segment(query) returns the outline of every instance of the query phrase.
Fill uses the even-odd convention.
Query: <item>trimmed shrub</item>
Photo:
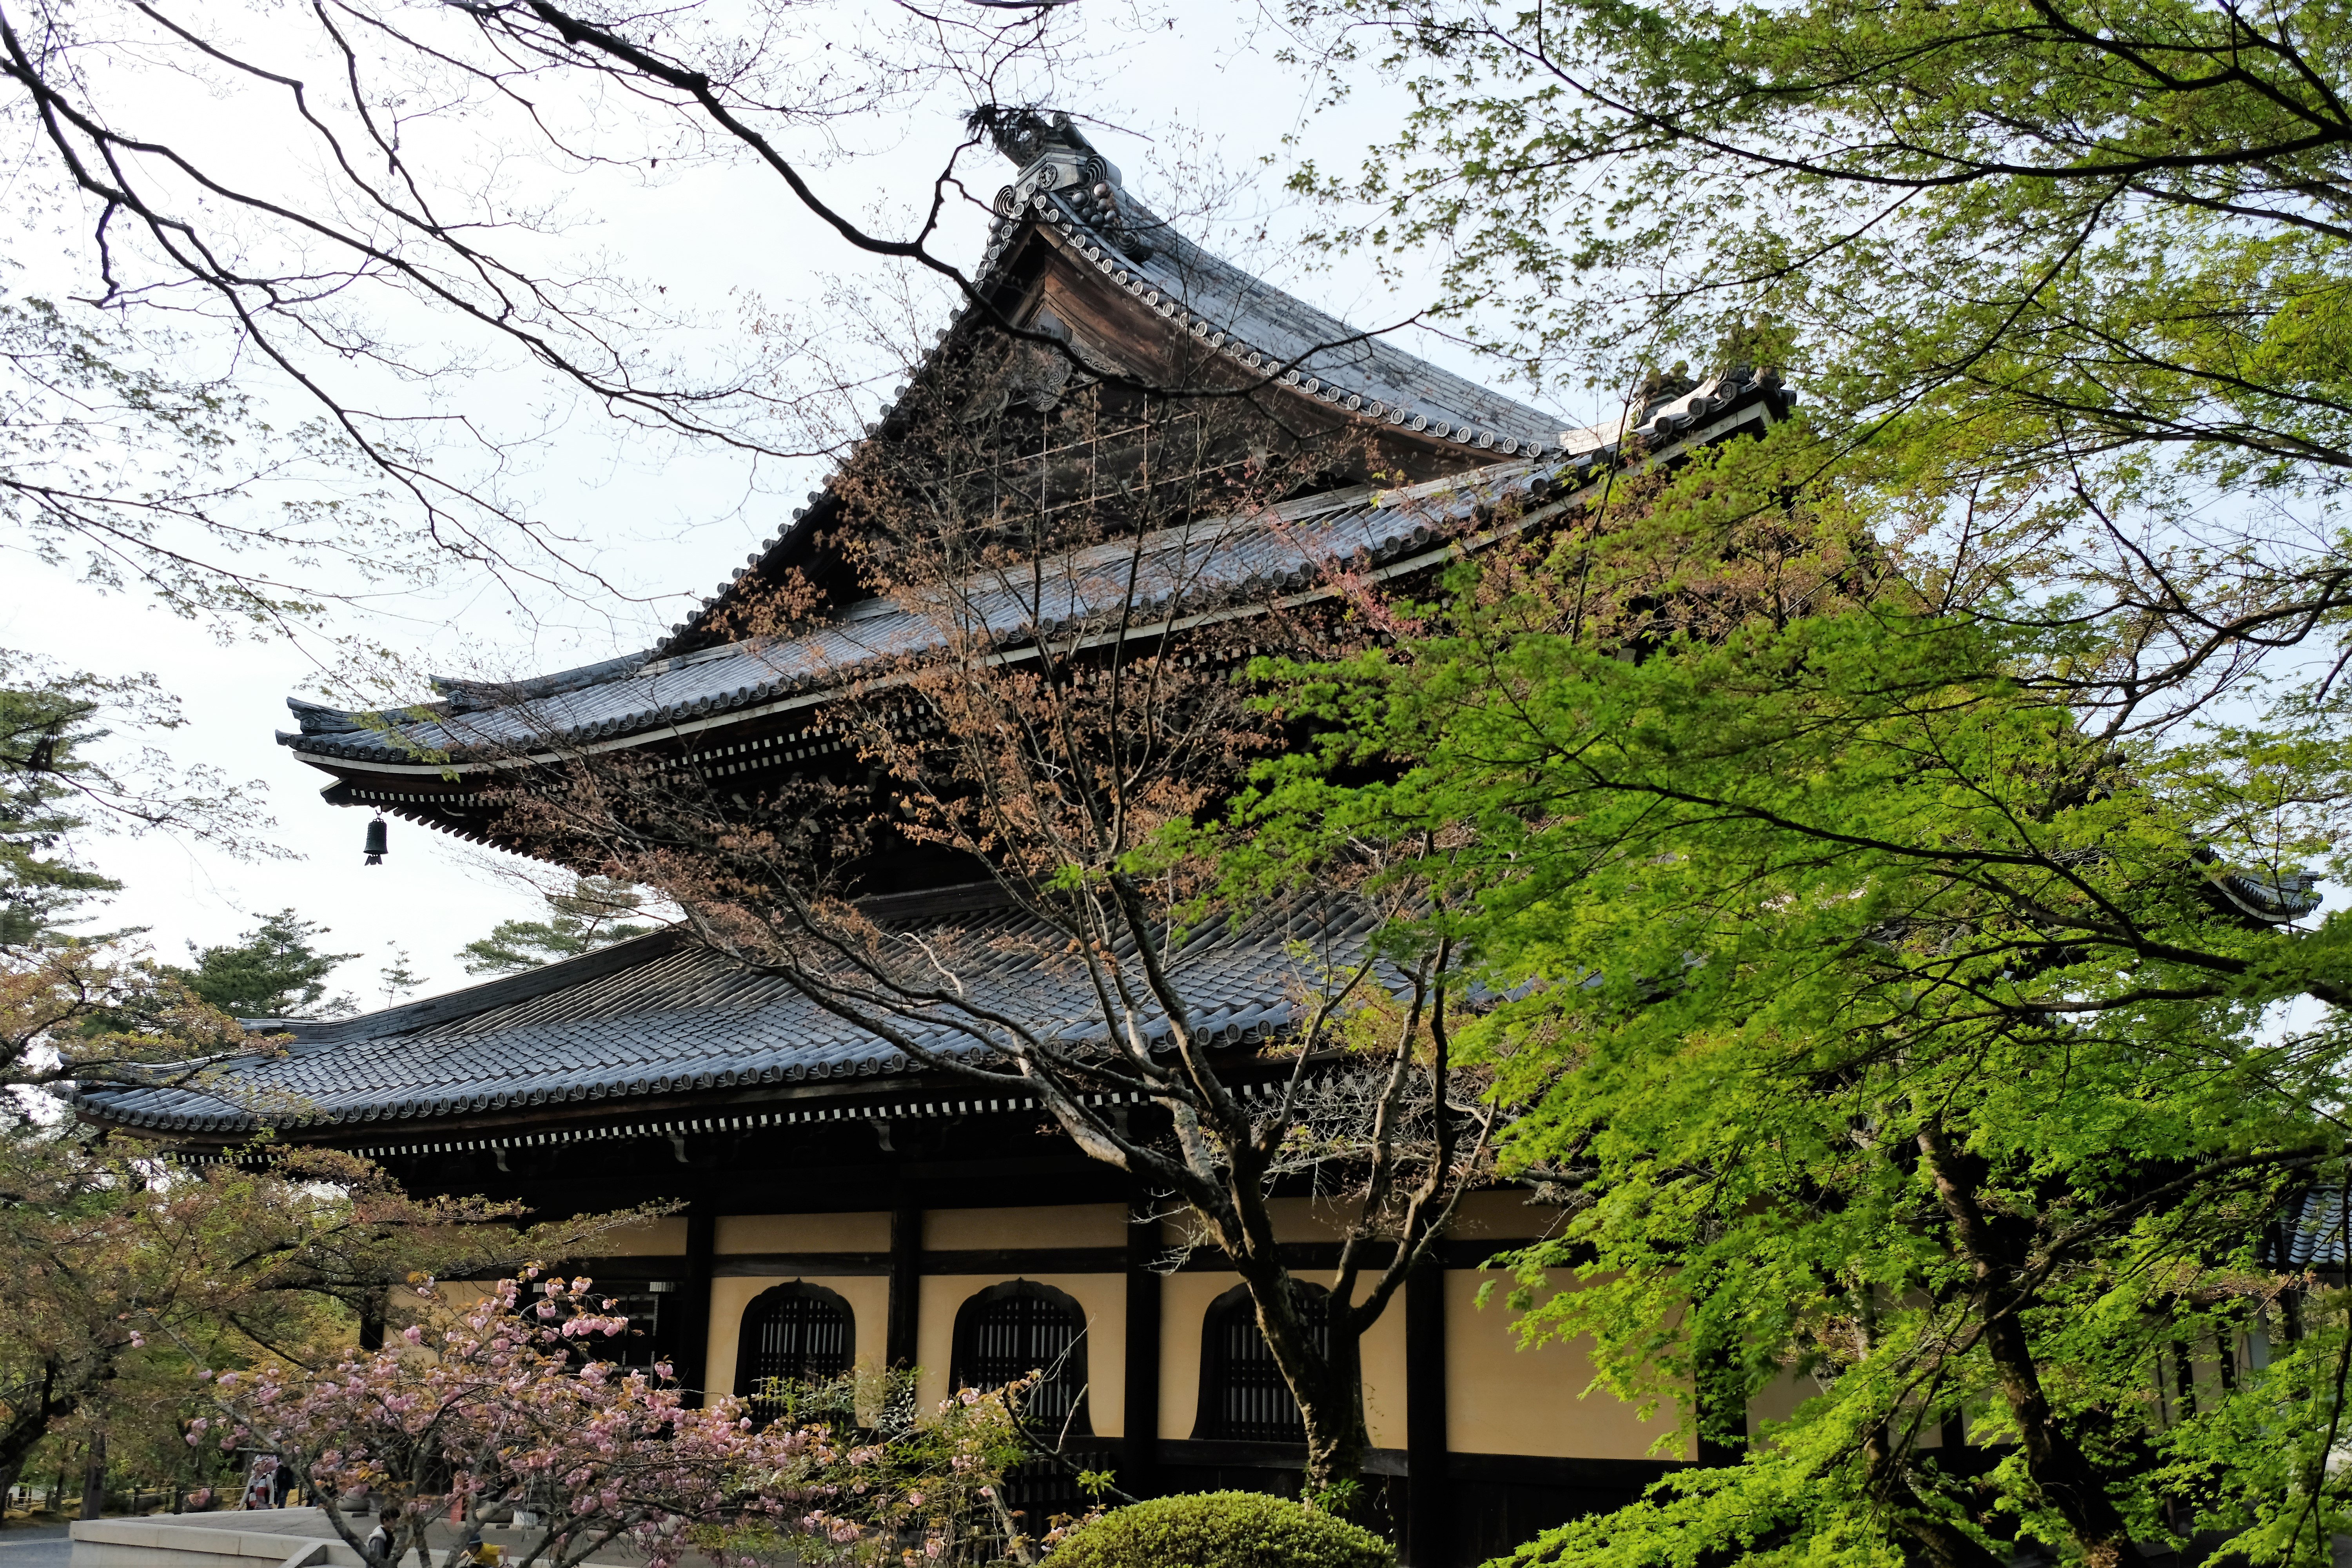
[[[1120,1509],[1073,1531],[1050,1555],[1050,1568],[1395,1568],[1395,1552],[1380,1535],[1286,1500],[1256,1492],[1228,1491],[1159,1498]]]

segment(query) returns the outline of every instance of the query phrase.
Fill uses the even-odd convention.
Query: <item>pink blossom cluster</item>
[[[215,1379],[220,1415],[192,1426],[192,1442],[212,1431],[224,1448],[260,1445],[289,1458],[306,1474],[347,1541],[361,1544],[331,1500],[358,1490],[372,1493],[394,1538],[394,1562],[422,1542],[425,1524],[441,1518],[478,1519],[486,1505],[506,1500],[541,1519],[518,1562],[568,1568],[611,1546],[643,1553],[651,1568],[670,1568],[690,1551],[729,1562],[728,1536],[776,1508],[765,1496],[770,1476],[819,1463],[829,1441],[821,1429],[755,1431],[731,1399],[697,1410],[667,1379],[667,1369],[623,1369],[583,1352],[590,1344],[627,1332],[627,1320],[591,1295],[589,1279],[547,1281],[538,1302],[521,1309],[524,1281],[506,1280],[460,1308],[430,1280],[414,1289],[421,1317],[382,1352],[355,1352],[315,1370],[272,1365]]]
[[[929,1564],[954,1559],[972,1539],[974,1517],[1004,1518],[990,1484],[1024,1453],[1007,1394],[951,1399],[932,1418],[883,1433],[835,1434],[846,1424],[758,1426],[741,1402],[724,1396],[693,1408],[666,1367],[628,1369],[590,1353],[629,1328],[585,1279],[536,1281],[536,1270],[461,1302],[429,1279],[405,1302],[417,1315],[383,1351],[355,1352],[314,1369],[273,1364],[213,1378],[215,1414],[191,1424],[187,1440],[274,1449],[305,1475],[343,1539],[360,1548],[359,1531],[334,1500],[353,1492],[371,1493],[392,1538],[392,1565],[421,1551],[427,1524],[452,1517],[474,1522],[492,1503],[512,1503],[538,1519],[510,1560],[516,1568],[571,1568],[601,1552],[642,1555],[649,1568],[674,1568],[688,1555],[734,1568],[773,1555],[803,1563]]]

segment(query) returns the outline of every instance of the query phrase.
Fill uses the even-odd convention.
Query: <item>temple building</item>
[[[201,1087],[90,1089],[80,1113],[208,1156],[237,1148],[268,1119],[282,1138],[365,1153],[415,1191],[517,1198],[547,1214],[677,1203],[607,1256],[565,1261],[615,1292],[688,1386],[753,1394],[763,1377],[835,1373],[855,1363],[919,1365],[929,1394],[1055,1366],[1041,1406],[1112,1463],[1129,1492],[1297,1485],[1304,1431],[1232,1268],[1213,1247],[1188,1247],[1166,1204],[1057,1136],[1035,1102],[926,1068],[773,979],[669,930],[531,972],[352,1018],[282,1024],[291,1045]],[[1625,468],[1762,428],[1789,405],[1776,375],[1744,366],[1655,381],[1612,423],[1579,431],[1350,327],[1204,251],[1154,216],[1067,122],[1019,114],[994,128],[1018,174],[999,197],[980,288],[866,444],[923,439],[916,401],[950,408],[959,428],[1007,431],[1010,472],[1050,511],[1129,483],[1162,527],[1191,494],[1158,476],[1295,466],[1276,503],[1185,538],[1121,574],[1064,576],[1055,605],[981,595],[976,613],[1006,636],[1124,605],[1229,618],[1342,592],[1322,563],[1341,558],[1369,580],[1410,579],[1479,546],[1497,497],[1532,521],[1572,508]],[[933,630],[901,601],[866,587],[856,487],[833,481],[667,639],[644,652],[518,683],[441,680],[436,701],[384,716],[301,704],[282,743],[329,777],[329,803],[499,844],[496,791],[555,752],[640,758],[741,791],[856,765],[826,704],[867,659],[921,654]],[[1622,1504],[1691,1453],[1657,1451],[1672,1413],[1650,1422],[1601,1393],[1577,1344],[1520,1350],[1507,1308],[1477,1303],[1496,1251],[1545,1236],[1557,1215],[1513,1186],[1466,1196],[1436,1268],[1418,1274],[1365,1340],[1363,1386],[1379,1507],[1418,1568],[1477,1561],[1576,1512]],[[1187,944],[1179,956],[1207,1023],[1234,1049],[1280,1042],[1298,1010],[1296,931],[1273,918]],[[971,862],[904,844],[859,868],[862,907],[886,927],[1022,920]],[[1337,1258],[1334,1218],[1305,1194],[1277,1199],[1286,1263],[1308,1279]],[[1035,1018],[1087,1017],[1093,1005],[1070,976],[1037,969],[994,979]],[[746,629],[759,591],[796,583],[815,606],[788,631]],[[1155,390],[1214,395],[1214,414],[1175,411]]]

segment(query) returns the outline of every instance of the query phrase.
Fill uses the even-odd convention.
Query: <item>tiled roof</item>
[[[1463,475],[1381,496],[1368,488],[1319,497],[1255,518],[1203,520],[1157,536],[1159,582],[1143,589],[1195,607],[1276,583],[1306,582],[1328,561],[1362,553],[1375,566],[1413,551],[1494,491],[1537,483],[1578,485],[1617,457],[1625,436],[1638,433],[1653,452],[1732,408],[1770,401],[1778,417],[1788,396],[1772,374],[1741,371],[1633,412],[1633,418],[1583,431],[1559,431],[1556,419],[1368,335],[1202,250],[1128,195],[1114,170],[1065,121],[1034,117],[998,144],[1024,163],[1001,195],[981,280],[1003,269],[1024,236],[1039,235],[1234,364],[1341,410],[1457,447],[1465,459],[1500,458]],[[765,704],[825,688],[875,658],[919,650],[939,637],[938,618],[877,599],[847,607],[835,624],[800,639],[713,646],[715,614],[834,505],[823,491],[654,649],[521,682],[436,679],[441,700],[386,716],[352,713],[289,700],[300,731],[279,741],[313,758],[388,762],[604,740]],[[1110,608],[1124,597],[1124,584],[1080,563],[1040,603],[1010,586],[984,592],[989,634],[1013,637]]]
[[[1316,309],[1202,249],[1131,200],[1121,235],[1108,235],[1092,222],[1077,191],[1040,188],[1034,170],[1010,191],[1022,208],[999,218],[999,248],[1021,227],[1032,223],[1165,319],[1248,370],[1276,375],[1279,382],[1334,406],[1458,445],[1473,453],[1539,455],[1560,448],[1560,419],[1489,390]]]
[[[2352,1253],[2352,1237],[2347,1237],[2347,1190],[2339,1186],[2323,1186],[2311,1189],[2288,1201],[2280,1219],[2278,1265],[2287,1268],[2343,1268]]]
[[[1582,452],[1615,442],[1625,420],[1588,430],[1562,431],[1559,419],[1412,354],[1386,337],[1365,332],[1201,248],[1135,199],[1106,162],[1065,121],[1035,136],[998,142],[1021,169],[1002,191],[976,282],[983,289],[998,280],[1029,236],[1041,232],[1078,264],[1094,268],[1150,311],[1229,359],[1236,367],[1363,418],[1383,420],[1423,438],[1455,447],[1465,459]],[[817,490],[792,521],[674,628],[657,652],[676,651],[709,636],[714,611],[729,603],[742,580],[759,581],[771,562],[783,559],[801,532],[828,515],[835,500],[829,490]],[[992,306],[972,303],[940,337],[944,343],[994,318]],[[895,402],[869,430],[890,426]]]
[[[225,1070],[205,1088],[89,1089],[78,1097],[82,1113],[99,1121],[167,1132],[237,1136],[257,1121],[369,1134],[376,1123],[436,1123],[526,1108],[610,1102],[616,1116],[664,1099],[703,1091],[788,1090],[791,1086],[912,1079],[925,1071],[892,1047],[816,1006],[783,980],[753,973],[670,932],[656,933],[526,974],[352,1019],[295,1026],[285,1055],[255,1058]],[[1195,934],[1171,963],[1202,1032],[1226,1043],[1245,1043],[1281,1031],[1319,977],[1302,969],[1301,947],[1335,965],[1354,960],[1373,923],[1368,912],[1329,905],[1268,911],[1239,932],[1221,928]],[[1064,944],[1050,930],[1001,906],[971,913],[887,921],[961,958],[958,973],[972,998],[1075,1041],[1102,1037],[1102,1023],[1083,973],[1054,959]],[[969,1054],[979,1048],[943,1022],[909,1026],[946,1053]],[[1156,1037],[1164,1018],[1143,1026]]]
[[[1251,517],[1204,519],[1154,532],[1143,541],[1108,543],[1047,563],[974,574],[940,598],[952,612],[878,598],[854,605],[830,624],[799,637],[732,643],[670,658],[614,660],[507,688],[469,685],[462,700],[431,703],[416,720],[376,725],[360,716],[294,704],[302,730],[278,739],[306,756],[413,762],[419,751],[459,757],[602,741],[776,703],[808,702],[874,662],[938,647],[947,637],[982,634],[1012,647],[1116,613],[1193,613],[1315,588],[1334,566],[1379,570],[1418,560],[1469,531],[1481,510],[1504,498],[1542,496],[1548,505],[1602,482],[1621,450],[1615,443],[1570,457],[1496,463],[1454,478],[1383,492],[1366,486],[1285,504]],[[1710,383],[1657,415],[1647,436],[1668,442],[1654,457],[1670,458],[1675,439],[1701,441],[1744,418],[1760,419],[1778,390],[1754,380]]]

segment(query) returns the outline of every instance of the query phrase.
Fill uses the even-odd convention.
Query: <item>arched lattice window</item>
[[[1255,1307],[1246,1286],[1237,1286],[1213,1301],[1204,1321],[1199,1409],[1194,1436],[1199,1438],[1269,1442],[1304,1443],[1306,1433],[1301,1412],[1256,1321]],[[1294,1283],[1315,1344],[1327,1354],[1329,1348],[1328,1292],[1314,1285]]]
[[[749,1305],[742,1318],[734,1392],[750,1402],[754,1419],[763,1425],[778,1413],[773,1401],[760,1394],[771,1378],[811,1383],[837,1376],[849,1369],[855,1344],[854,1318],[848,1303],[835,1291],[796,1280],[767,1289]]]
[[[1031,1425],[1049,1432],[1092,1433],[1086,1404],[1087,1380],[1084,1310],[1066,1292],[1023,1279],[987,1288],[966,1300],[959,1310],[955,1326],[952,1375],[956,1386],[992,1390],[1038,1371],[1044,1373],[1026,1407]]]

